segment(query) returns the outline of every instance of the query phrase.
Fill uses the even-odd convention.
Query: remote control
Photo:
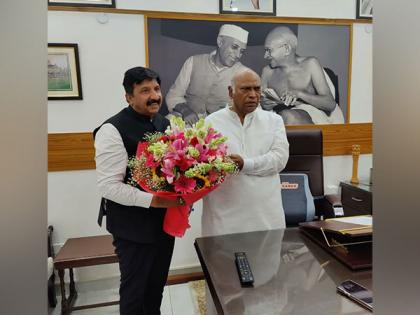
[[[235,261],[241,285],[244,286],[252,286],[254,281],[254,278],[248,261],[245,252],[235,252]]]

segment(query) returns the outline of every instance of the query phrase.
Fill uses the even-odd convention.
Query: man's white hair
[[[248,68],[244,69],[243,69],[236,73],[235,74],[232,78],[230,83],[230,87],[234,90],[235,90],[236,82],[238,78],[239,77],[246,73],[250,73],[253,74],[259,78],[261,77],[253,70]]]
[[[290,28],[283,26],[279,26],[270,31],[266,38],[266,42],[277,41],[282,40],[286,43],[290,45],[293,50],[296,50],[298,42],[297,37],[294,32],[290,30]]]

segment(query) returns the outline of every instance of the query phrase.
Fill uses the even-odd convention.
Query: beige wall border
[[[83,133],[52,133],[48,135],[48,168],[49,172],[60,171],[86,170],[95,168],[94,155],[94,149],[92,133],[85,132]],[[372,123],[358,123],[356,124],[322,125],[305,125],[304,128],[318,128],[323,130],[324,146],[324,156],[351,155],[351,144],[359,144],[361,147],[361,154],[367,154],[372,153]],[[298,126],[287,126],[291,129],[302,128]]]

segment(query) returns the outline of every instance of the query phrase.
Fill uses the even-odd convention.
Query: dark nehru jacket
[[[103,198],[101,204],[98,222],[101,225],[103,215],[107,215],[106,226],[107,230],[116,237],[137,242],[148,243],[156,241],[163,232],[162,228],[164,216],[167,210],[163,208],[145,208],[134,206],[125,206]],[[117,114],[106,121],[93,132],[94,137],[103,124],[108,123],[112,124],[119,132],[129,157],[130,158],[136,154],[138,142],[144,140],[145,134],[159,131],[164,132],[169,125],[169,121],[158,113],[152,119],[148,116],[137,113],[130,105]],[[127,169],[124,181],[126,183],[130,182],[131,176],[129,169]]]

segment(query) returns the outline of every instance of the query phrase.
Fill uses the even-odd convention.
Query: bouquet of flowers
[[[129,161],[133,184],[137,184],[146,191],[161,197],[174,200],[181,197],[185,204],[174,208],[168,208],[164,220],[163,230],[172,236],[182,237],[189,226],[188,218],[192,204],[213,190],[224,181],[227,174],[237,172],[237,166],[227,155],[226,138],[219,133],[201,119],[192,128],[186,128],[185,123],[180,117],[172,117],[168,129],[163,133],[159,132],[146,135],[146,141],[139,143],[137,150],[136,157]]]

